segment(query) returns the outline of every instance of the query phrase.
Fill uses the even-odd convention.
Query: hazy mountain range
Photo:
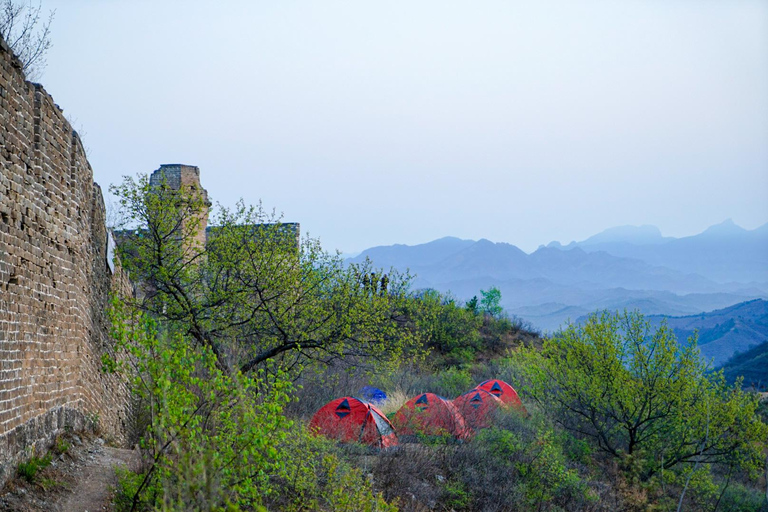
[[[433,288],[465,300],[494,285],[502,291],[502,304],[507,311],[524,319],[546,332],[555,330],[568,320],[574,320],[598,309],[637,309],[644,313],[674,316],[694,315],[758,298],[768,298],[768,223],[754,230],[744,230],[729,220],[694,236],[682,238],[663,237],[658,229],[652,226],[611,228],[583,241],[562,245],[555,241],[528,254],[511,244],[468,240],[448,237],[415,246],[397,245],[370,248],[349,261],[361,261],[369,257],[377,267],[408,269],[415,275],[414,288]]]
[[[768,282],[768,223],[752,231],[738,227],[731,219],[711,227],[698,235],[680,238],[663,237],[656,226],[628,226],[612,228],[581,242],[573,242],[563,247],[557,242],[550,243],[548,247],[568,250],[578,247],[589,253],[603,251],[615,256],[640,259],[652,265],[661,266],[686,273],[694,273],[718,282]]]

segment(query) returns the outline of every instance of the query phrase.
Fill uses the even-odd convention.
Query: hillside
[[[679,340],[686,340],[698,330],[698,342],[703,357],[717,367],[727,364],[732,375],[741,368],[751,370],[754,365],[750,358],[758,357],[759,354],[744,356],[758,346],[768,342],[768,300],[753,300],[722,309],[700,314],[674,317],[676,316],[656,315],[647,317],[654,325],[658,325],[664,320],[674,331]],[[728,361],[738,353],[743,355],[736,361]]]
[[[762,391],[768,390],[768,341],[766,341],[742,353],[738,353],[721,366],[728,381],[733,382],[739,377],[743,377],[743,383],[744,387],[753,388]]]

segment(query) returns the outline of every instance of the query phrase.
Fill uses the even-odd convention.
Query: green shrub
[[[19,464],[17,468],[17,472],[18,476],[24,479],[29,483],[33,483],[39,471],[49,466],[52,460],[51,454],[46,454],[43,458],[34,456],[27,461]]]
[[[442,371],[437,375],[437,379],[434,383],[435,387],[434,393],[449,398],[453,398],[469,391],[476,385],[469,371],[470,370],[452,367]]]
[[[566,449],[569,441],[534,408],[529,418],[514,411],[501,412],[497,415],[494,427],[480,431],[471,441],[456,445],[424,444],[409,449],[400,457],[381,457],[374,470],[376,482],[381,486],[388,498],[399,497],[411,505],[410,510],[432,509],[439,510],[559,510],[604,511],[613,510],[610,505],[603,507],[598,500],[600,487],[590,480],[585,467],[569,459]]]
[[[744,485],[737,483],[727,487],[724,492],[717,509],[720,512],[765,512],[768,508],[764,492],[760,490],[745,487]]]
[[[443,485],[443,498],[445,505],[449,509],[455,509],[460,510],[467,509],[471,502],[471,494],[467,489],[465,484],[461,481],[446,481]]]
[[[654,329],[639,313],[612,314],[605,312],[593,315],[582,325],[572,325],[544,344],[543,351],[523,350],[516,355],[529,371],[531,393],[553,419],[578,436],[591,441],[594,447],[637,475],[644,481],[659,473],[688,467],[696,463],[718,464],[726,467],[735,463],[756,475],[763,466],[768,428],[757,416],[758,399],[736,387],[727,386],[721,373],[709,373],[693,339],[680,344],[666,324]]]
[[[59,436],[55,440],[53,449],[56,454],[60,455],[68,452],[71,446],[63,437]]]
[[[134,497],[137,493],[145,475],[131,471],[125,468],[116,467],[117,483],[113,500],[116,512],[125,512],[131,510],[133,503]]]

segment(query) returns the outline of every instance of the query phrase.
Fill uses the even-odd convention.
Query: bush
[[[383,491],[387,499],[399,498],[403,510],[443,509],[466,510],[597,510],[613,510],[611,503],[604,506],[597,500],[600,495],[596,486],[588,477],[585,466],[568,459],[565,438],[539,413],[528,419],[515,412],[498,414],[495,427],[481,431],[472,441],[458,445],[407,445],[398,457],[380,457],[374,469],[375,482]]]
[[[757,399],[741,390],[739,386],[727,387],[721,373],[709,374],[693,340],[680,345],[665,324],[655,330],[637,313],[611,314],[595,314],[582,326],[570,326],[555,338],[546,341],[542,353],[526,349],[517,356],[529,371],[531,392],[552,418],[634,472],[644,481],[661,472],[671,476],[671,470],[701,464],[739,465],[756,473],[763,467],[762,449],[766,446],[768,428],[756,415]]]
[[[721,499],[717,510],[721,512],[765,512],[768,508],[765,495],[762,491],[748,488],[741,484],[736,483],[731,485],[726,488]]]
[[[58,435],[55,440],[53,450],[57,455],[61,455],[67,452],[72,447],[63,437]]]
[[[20,463],[17,468],[17,475],[29,483],[33,483],[39,471],[47,467],[51,464],[52,458],[50,454],[47,454],[43,457],[32,456],[28,461]]]

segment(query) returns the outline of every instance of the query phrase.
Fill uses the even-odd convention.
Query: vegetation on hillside
[[[768,391],[768,340],[742,353],[738,353],[726,362],[721,368],[725,377],[728,382],[735,382],[742,378],[744,386],[762,392]]]
[[[116,503],[119,510],[670,510],[681,507],[699,510],[761,510],[767,428],[760,418],[757,397],[725,384],[721,374],[708,373],[698,360],[695,343],[679,344],[667,328],[651,329],[639,315],[595,315],[583,327],[570,327],[547,341],[501,312],[498,289],[482,290],[479,298],[465,304],[431,290],[410,291],[408,276],[372,268],[369,263],[346,266],[312,240],[297,241],[260,208],[221,209],[207,245],[195,243],[203,202],[192,191],[181,195],[164,186],[153,190],[143,178],[115,187],[133,232],[122,240],[120,257],[134,280],[142,283],[136,298],[114,301],[111,313],[119,351],[104,360],[104,371],[123,371],[130,377],[137,405],[137,433],[144,457],[141,471],[122,475]],[[332,398],[353,394],[365,384],[388,390],[387,414],[417,392],[432,391],[452,399],[488,377],[509,381],[523,398],[528,413],[501,410],[493,425],[462,445],[439,437],[386,454],[373,454],[362,446],[338,445],[308,432],[305,424],[316,409]]]

